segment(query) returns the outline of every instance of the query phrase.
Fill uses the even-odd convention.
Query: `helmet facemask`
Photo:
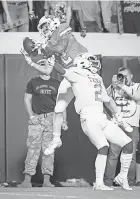
[[[87,69],[94,74],[99,73],[97,72],[101,69],[101,65],[99,60],[96,60],[98,59],[94,56],[90,56],[89,58],[88,56],[88,61],[89,61]]]
[[[52,33],[48,28],[48,24],[46,23],[44,23],[41,27],[39,31],[41,36],[45,39],[48,40],[49,40],[52,34]]]
[[[41,18],[39,23],[38,28],[40,35],[43,36],[44,39],[49,40],[51,37],[53,33],[57,28],[60,24],[60,23],[59,19],[54,17],[55,16],[51,16],[45,17],[45,16]]]
[[[84,53],[82,54],[81,54],[75,59],[74,64],[76,64],[78,68],[85,69],[93,73],[94,74],[95,74],[101,69],[101,65],[99,60],[96,59],[98,58],[88,53]]]

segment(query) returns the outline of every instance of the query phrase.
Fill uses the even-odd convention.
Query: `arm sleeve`
[[[112,87],[111,89],[112,85],[110,85],[106,90],[108,95],[111,97],[112,97]]]
[[[70,83],[76,83],[79,79],[80,81],[80,76],[75,72],[73,68],[69,68],[71,69],[66,70],[68,69],[64,70],[67,72],[63,75]]]
[[[104,85],[103,81],[101,81],[102,87],[102,98],[103,102],[109,102],[111,99],[108,94]]]

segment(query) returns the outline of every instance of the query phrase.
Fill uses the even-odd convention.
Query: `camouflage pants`
[[[46,117],[45,118],[43,113],[39,116],[40,122],[38,125],[29,124],[29,129],[27,141],[27,145],[28,149],[27,156],[25,162],[25,168],[24,173],[31,175],[34,175],[36,172],[36,168],[39,158],[41,150],[41,148],[43,152],[47,148],[49,144],[52,140],[53,136],[53,117],[54,113],[48,113]],[[42,155],[42,164],[41,166],[42,174],[46,174],[53,175],[54,165],[54,154],[47,156],[43,153]]]

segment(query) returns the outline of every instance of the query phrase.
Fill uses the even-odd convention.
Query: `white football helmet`
[[[40,34],[42,36],[46,39],[50,39],[53,33],[57,28],[60,24],[60,22],[59,18],[56,17],[52,15],[48,15],[50,16],[44,16],[41,18],[37,27]]]
[[[75,58],[74,62],[75,66],[76,64],[78,68],[86,69],[95,74],[96,73],[101,69],[101,64],[99,60],[98,60],[96,56],[95,56],[90,53],[83,53],[79,55]]]

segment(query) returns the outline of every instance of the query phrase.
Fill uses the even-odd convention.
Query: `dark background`
[[[26,64],[24,58],[20,55],[0,55],[0,161],[0,181],[22,181],[23,179],[24,162],[26,155],[27,149],[26,145],[26,141],[28,130],[28,116],[24,107],[24,103],[23,99],[26,85],[29,79],[37,74],[37,72]],[[68,108],[68,119],[69,127],[68,131],[63,133],[62,136],[63,146],[56,150],[54,175],[52,181],[64,181],[69,178],[83,178],[90,183],[94,182],[95,176],[95,172],[94,163],[96,155],[96,148],[92,145],[88,139],[84,134],[81,129],[79,120],[79,116],[76,114],[73,105],[72,101]],[[106,88],[111,83],[111,79],[114,74],[117,74],[117,70],[122,64],[122,57],[102,57],[102,67],[101,74],[103,78]],[[137,58],[134,57],[128,61],[127,65],[131,68],[134,75],[134,81],[139,83],[140,79],[140,65]],[[42,181],[42,177],[40,169],[40,166],[38,166],[36,175],[32,178],[34,182],[38,182]],[[60,76],[55,73],[54,70],[53,75],[56,79],[60,79]]]

